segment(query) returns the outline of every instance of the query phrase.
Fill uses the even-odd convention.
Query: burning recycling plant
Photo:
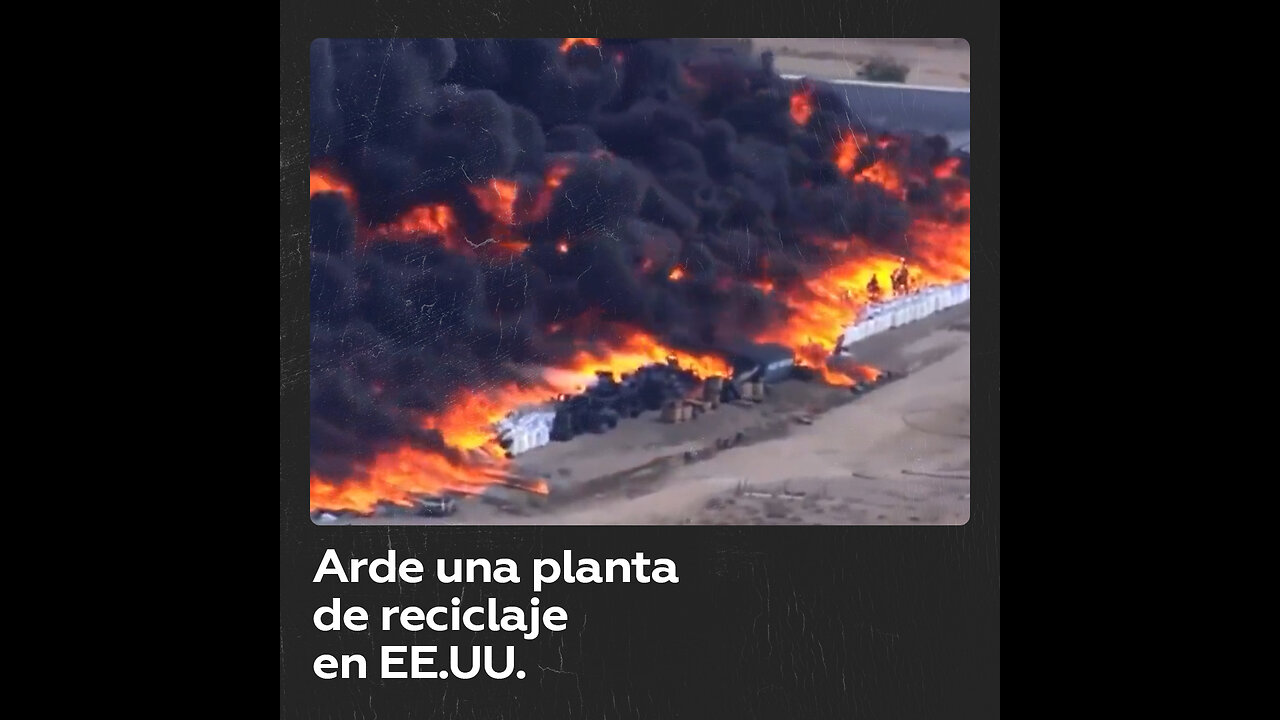
[[[512,457],[549,442],[597,431],[691,398],[703,404],[730,402],[798,366],[828,384],[855,387],[877,377],[877,370],[830,358],[850,342],[967,299],[969,268],[968,155],[952,153],[945,138],[867,128],[842,95],[824,82],[780,79],[769,62],[668,40],[555,39],[519,40],[316,40],[311,49],[311,508],[368,513],[383,503],[407,505],[426,494],[474,495],[497,484],[546,495],[548,480],[514,472]]]

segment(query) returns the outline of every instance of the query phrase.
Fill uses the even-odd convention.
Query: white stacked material
[[[495,429],[500,440],[509,441],[508,450],[513,456],[550,443],[550,433],[555,415],[555,411],[542,408],[514,412],[495,424]]]
[[[921,319],[969,300],[970,296],[970,282],[966,280],[951,285],[930,287],[907,295],[894,298],[867,306],[853,325],[847,327],[837,343],[838,350],[871,336]]]

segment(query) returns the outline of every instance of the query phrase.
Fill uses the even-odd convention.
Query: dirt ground
[[[775,53],[775,66],[780,73],[829,78],[855,78],[859,68],[873,57],[884,56],[898,60],[910,68],[905,83],[915,85],[970,88],[970,46],[963,39],[872,39],[832,38],[752,38],[753,54],[771,50]]]
[[[746,407],[727,405],[685,424],[661,423],[653,412],[622,423],[615,431],[542,447],[520,456],[517,466],[520,472],[548,477],[553,492],[546,498],[499,486],[484,497],[462,499],[457,515],[444,519],[409,516],[357,518],[348,521],[360,524],[731,524],[964,524],[969,516],[969,412],[970,390],[969,307],[968,303],[915,323],[870,338],[852,348],[859,361],[907,375],[861,396],[815,382],[788,381],[774,385],[766,402]],[[737,439],[732,448],[718,449],[715,441]]]
[[[638,497],[603,496],[537,519],[542,524],[964,524],[969,519],[969,425],[970,355],[967,317],[901,348],[900,359],[910,366],[920,366],[911,375],[819,416],[812,425],[796,425],[786,437],[725,451],[708,460],[679,467],[664,477],[658,488]]]

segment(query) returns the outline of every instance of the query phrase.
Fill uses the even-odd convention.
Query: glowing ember
[[[569,249],[568,243],[562,240],[563,241],[558,242],[556,246],[557,252],[564,254],[568,253]]]
[[[671,270],[667,278],[672,281],[679,281],[685,277],[685,271],[681,266],[677,266]]]
[[[799,127],[807,124],[814,111],[814,97],[812,89],[805,85],[797,89],[790,97],[790,113],[793,120]]]
[[[600,47],[600,40],[597,38],[565,38],[559,48],[562,53],[566,52],[573,47],[577,45],[583,45],[593,47]]]

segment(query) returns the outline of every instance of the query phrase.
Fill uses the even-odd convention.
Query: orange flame
[[[382,239],[409,240],[424,234],[437,235],[447,240],[454,240],[454,232],[457,227],[457,220],[451,207],[443,204],[416,206],[395,221],[379,226],[372,231],[373,235]]]
[[[597,38],[564,38],[560,48],[560,52],[564,53],[576,45],[582,45],[596,47],[600,47],[600,40]]]
[[[838,169],[846,175],[852,171],[856,163],[860,150],[860,145],[866,142],[866,138],[850,132],[843,137],[836,148],[836,162]]]
[[[685,277],[685,270],[680,266],[678,265],[671,270],[668,276],[669,280],[678,282]]]
[[[868,166],[854,173],[861,150],[869,141],[867,137],[855,132],[847,132],[836,146],[834,161],[840,171],[856,183],[867,183],[882,186],[885,191],[904,200],[906,196],[906,186],[898,170],[887,160],[883,158],[878,159]],[[894,140],[882,138],[874,143],[881,149],[887,148]]]
[[[652,336],[640,331],[633,331],[621,342],[611,347],[584,349],[578,352],[568,366],[569,373],[592,378],[597,371],[605,371],[617,374],[633,372],[645,365],[672,361],[704,378],[716,375],[728,375],[731,371],[731,366],[724,358],[709,354],[692,354],[670,348],[656,341]],[[562,380],[558,386],[563,387],[565,392],[569,390]]]
[[[790,98],[790,113],[793,120],[798,126],[806,126],[814,111],[814,96],[811,89],[805,85],[794,91]]]
[[[872,301],[867,287],[874,276],[888,277],[899,265],[899,257],[882,251],[874,251],[864,242],[856,239],[850,243],[849,257],[818,276],[783,294],[782,299],[792,312],[786,322],[758,334],[756,341],[784,344],[796,352],[798,361],[817,369],[829,384],[850,385],[853,381],[842,372],[827,366],[827,360],[834,349],[840,335],[864,307]],[[913,288],[956,282],[968,278],[970,263],[968,220],[957,224],[928,220],[915,220],[908,234],[910,283]]]
[[[309,188],[310,198],[320,193],[333,192],[343,195],[349,203],[354,200],[354,193],[349,184],[339,178],[335,174],[319,169],[310,169]]]
[[[691,354],[666,347],[645,332],[634,331],[612,347],[579,350],[565,367],[545,369],[542,379],[524,387],[509,383],[491,389],[462,391],[439,414],[424,419],[424,427],[438,431],[450,447],[460,451],[467,461],[457,462],[441,454],[406,445],[394,451],[378,455],[371,463],[337,484],[312,473],[310,509],[350,510],[367,514],[381,501],[410,506],[417,495],[450,492],[475,495],[497,482],[541,494],[550,492],[545,480],[523,479],[508,473],[510,463],[494,437],[492,424],[522,405],[546,402],[559,393],[578,392],[602,370],[618,375],[632,372],[649,363],[673,361],[703,377],[729,374],[730,366],[724,359],[711,355]]]

